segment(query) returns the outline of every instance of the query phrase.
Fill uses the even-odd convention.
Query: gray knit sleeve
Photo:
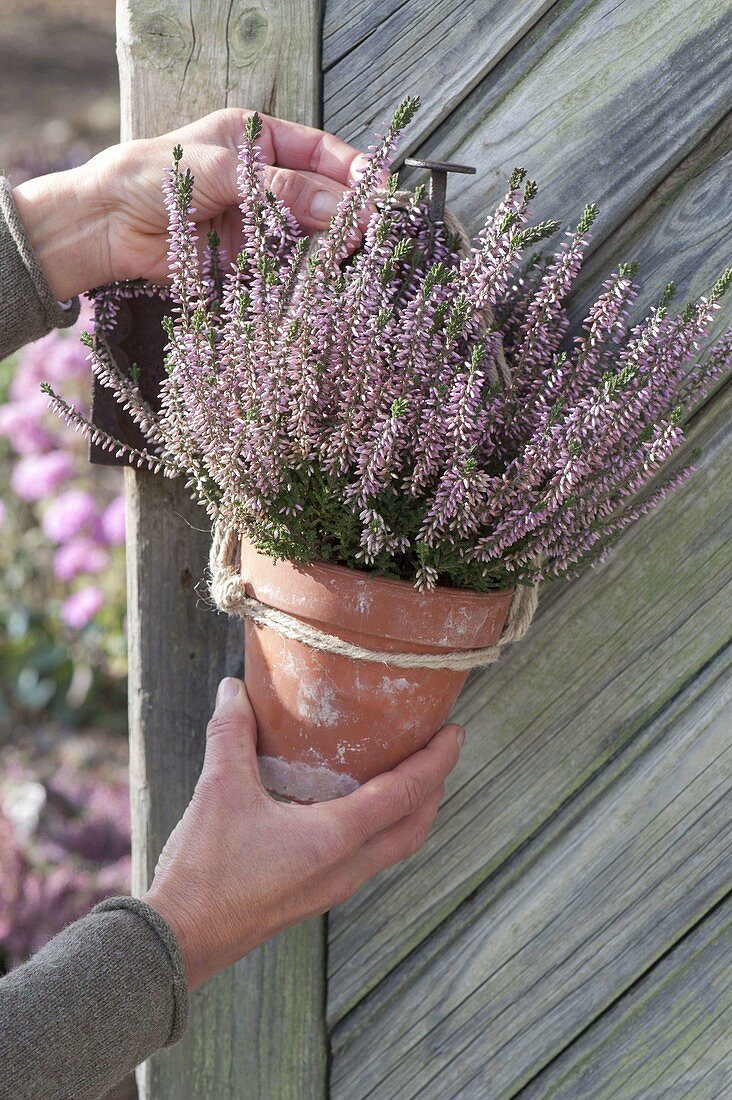
[[[35,254],[29,243],[12,198],[10,180],[0,175],[0,360],[24,344],[38,339],[54,328],[68,327],[75,322],[79,314],[79,300],[75,297],[67,306],[55,300]]]
[[[94,908],[90,914],[67,927],[27,962],[0,980],[0,1096],[23,1100],[98,1100],[134,1067],[160,1048],[178,1041],[187,1026],[188,995],[181,951],[169,926],[155,910],[139,900],[125,897],[109,899]]]

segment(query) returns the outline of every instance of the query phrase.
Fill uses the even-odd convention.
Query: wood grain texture
[[[520,1100],[636,1100],[716,1100],[732,1094],[732,899],[728,897],[623,997],[519,1094]]]
[[[323,24],[323,69],[327,70],[343,55],[352,51],[409,0],[380,0],[377,4],[371,0],[328,0],[325,6]]]
[[[406,94],[419,95],[422,105],[416,122],[405,136],[403,154],[445,119],[552,5],[553,0],[493,0],[487,3],[476,3],[472,0],[437,0],[400,3],[391,2],[384,4],[327,4],[324,28],[324,109],[330,130],[354,137],[356,145],[366,147]]]
[[[186,806],[201,768],[205,728],[220,676],[242,671],[242,636],[239,628],[213,612],[195,590],[204,573],[209,543],[204,512],[189,502],[182,484],[126,470],[129,530],[128,555],[131,751],[134,887],[138,893],[146,888],[162,845]],[[293,5],[285,0],[119,0],[118,41],[122,96],[123,139],[162,133],[226,104],[252,107],[308,123],[318,122],[319,12],[316,0]],[[322,921],[314,921],[284,934],[221,975],[192,997],[189,1031],[177,1046],[159,1054],[137,1072],[142,1100],[231,1100],[243,1096],[265,1100],[323,1096],[326,1052],[323,1022],[324,949]]]
[[[677,309],[686,301],[705,294],[732,259],[732,210],[721,198],[727,193],[732,172],[732,115],[728,115],[643,201],[622,224],[591,253],[584,267],[570,313],[572,322],[577,325],[585,315],[593,294],[610,271],[617,270],[618,263],[637,260],[642,264],[637,278],[641,290],[633,311],[636,315],[656,302],[661,290],[672,277],[678,286]],[[732,302],[726,297],[710,331],[710,339],[732,324]]]
[[[410,962],[401,983],[396,974],[386,990],[335,1031],[331,1097],[337,1100],[383,1095],[395,1100],[508,1099],[612,1003],[729,891],[731,885],[728,854],[732,833],[732,748],[728,739],[732,697],[732,647],[728,647],[656,718],[652,745],[577,815],[566,817],[562,834],[498,894],[479,891],[440,931]]]
[[[117,38],[123,118],[123,136],[153,136],[225,106],[247,107],[312,125],[319,121],[320,39],[320,0],[302,0],[295,5],[288,0],[117,0]]]
[[[731,386],[700,416],[690,432],[690,444],[703,447],[696,474],[656,511],[628,532],[609,562],[570,584],[542,611],[527,637],[504,656],[500,664],[470,679],[453,716],[467,727],[468,738],[429,840],[419,855],[364,886],[354,899],[330,912],[328,1018],[334,1024],[429,934],[594,775],[726,644],[732,632],[732,530],[726,476],[729,461]]]
[[[731,0],[625,0],[562,0],[545,15],[434,131],[421,129],[420,115],[410,129],[419,139],[405,135],[405,151],[478,166],[478,175],[451,179],[448,203],[474,233],[501,194],[513,166],[523,164],[541,187],[535,205],[536,217],[555,217],[572,225],[587,201],[596,201],[603,211],[595,235],[597,241],[615,229],[724,116],[729,106],[724,81],[719,79],[720,58],[729,52],[732,37]],[[351,115],[336,114],[335,105],[326,97],[323,116],[329,127],[337,118],[340,132],[349,140],[363,143],[373,128],[360,124],[360,98],[354,98]],[[415,43],[411,55],[419,57],[429,86],[437,59],[423,55]],[[404,183],[413,182],[419,174],[412,169],[403,174]],[[403,81],[399,95],[420,90]],[[358,87],[358,72],[351,75]]]

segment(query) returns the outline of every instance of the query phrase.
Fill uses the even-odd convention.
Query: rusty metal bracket
[[[442,221],[444,216],[447,181],[447,173],[476,174],[477,169],[475,167],[445,162],[412,158],[406,158],[404,164],[408,166],[428,169],[430,173],[429,200],[429,215],[432,222]]]

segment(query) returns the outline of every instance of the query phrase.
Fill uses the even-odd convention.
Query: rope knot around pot
[[[246,593],[246,577],[241,575],[240,558],[240,535],[235,529],[218,527],[214,530],[209,565],[209,591],[215,606],[222,612],[268,627],[283,636],[322,651],[343,656],[356,661],[367,661],[400,668],[466,671],[493,664],[498,660],[504,646],[523,637],[532,623],[538,603],[538,589],[534,586],[517,587],[498,643],[493,646],[435,654],[408,652],[387,652],[368,649],[325,632],[287,613],[267,605]]]

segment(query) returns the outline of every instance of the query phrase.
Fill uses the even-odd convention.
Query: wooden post
[[[197,589],[203,578],[209,539],[204,511],[190,504],[182,484],[127,469],[131,776],[133,835],[133,889],[139,894],[148,886],[160,849],[188,802],[201,766],[206,725],[220,676],[242,672],[242,631],[209,609]],[[320,122],[320,0],[118,0],[118,38],[123,140],[160,134],[223,106],[249,107],[311,125]],[[324,1021],[324,922],[317,920],[293,929],[258,950],[193,994],[188,1032],[179,1045],[159,1054],[137,1072],[142,1100],[316,1099],[325,1095],[326,1047]]]

